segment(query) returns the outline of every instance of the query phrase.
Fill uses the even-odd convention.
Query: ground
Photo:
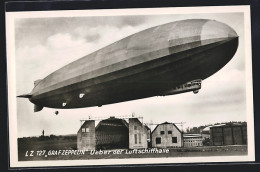
[[[238,156],[247,155],[247,146],[245,145],[216,146],[208,146],[192,148],[178,148],[158,149],[166,152],[156,153],[147,152],[143,153],[137,152],[131,152],[132,150],[121,149],[119,150],[95,151],[87,151],[77,150],[77,146],[76,137],[56,137],[51,139],[50,138],[46,139],[18,139],[18,160],[21,161],[47,160],[75,160],[98,159],[105,159],[135,158],[141,158],[170,157],[185,157],[208,156]]]

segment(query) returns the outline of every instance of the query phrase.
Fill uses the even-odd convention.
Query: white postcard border
[[[175,163],[185,163],[224,162],[231,162],[254,161],[255,159],[254,130],[253,104],[252,79],[251,41],[250,6],[221,6],[217,7],[191,7],[169,8],[156,8],[134,9],[119,9],[97,10],[83,10],[61,11],[50,11],[28,12],[6,12],[6,26],[7,48],[7,65],[8,87],[8,103],[9,121],[10,163],[10,167],[34,167],[61,166],[104,165],[141,164],[157,164],[164,163],[162,164]],[[70,160],[48,161],[18,161],[17,140],[17,118],[16,91],[15,84],[16,86],[15,61],[15,57],[14,20],[18,18],[65,17],[80,16],[99,16],[104,15],[108,16],[127,15],[149,15],[168,14],[213,13],[231,13],[235,12],[244,12],[246,53],[246,76],[247,84],[246,88],[247,120],[248,144],[248,156],[225,156],[203,157],[186,157],[164,158],[154,158],[114,159]]]

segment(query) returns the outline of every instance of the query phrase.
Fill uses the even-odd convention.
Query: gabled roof
[[[164,124],[173,124],[171,123],[170,123],[166,121],[167,122],[161,123]]]
[[[164,123],[158,124],[152,132],[151,134],[153,134],[153,133],[157,128],[159,125],[167,125],[171,124],[172,125],[181,133],[183,132],[173,123],[165,122]]]
[[[77,133],[81,131],[81,129],[87,125],[89,123],[95,121],[93,120],[86,120],[81,126],[78,131]]]
[[[145,123],[144,126],[146,129],[147,130],[151,130]]]

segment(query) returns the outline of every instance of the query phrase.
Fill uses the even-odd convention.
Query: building
[[[143,148],[147,148],[150,141],[150,130],[147,126],[142,124],[137,118],[130,118],[129,121],[129,148],[132,149]]]
[[[85,121],[78,131],[77,136],[77,149],[91,150],[98,149],[96,150],[103,149],[122,149],[131,148],[129,149],[147,148],[150,141],[150,128],[140,122],[138,118],[129,118],[129,124],[126,120],[113,117],[100,121],[95,128],[95,120],[89,120]]]
[[[227,145],[242,145],[247,144],[247,125],[243,123],[232,123],[230,124],[226,124],[218,125],[210,127],[210,144],[214,146]]]
[[[196,147],[203,146],[203,140],[204,140],[201,134],[183,134],[183,146],[186,147]]]
[[[153,131],[152,134],[152,147],[168,148],[169,147],[183,147],[183,142],[182,133],[176,125],[172,123],[164,122],[166,123],[158,124],[156,127]]]
[[[95,121],[93,120],[88,120],[90,121],[85,121],[78,131],[77,134],[77,149],[80,150],[94,150],[96,146],[95,127]]]

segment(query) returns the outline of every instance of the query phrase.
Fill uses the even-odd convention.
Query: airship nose
[[[221,39],[236,38],[238,37],[237,33],[229,26],[223,23],[212,20],[210,20],[203,25],[201,33],[201,40],[217,39]]]

